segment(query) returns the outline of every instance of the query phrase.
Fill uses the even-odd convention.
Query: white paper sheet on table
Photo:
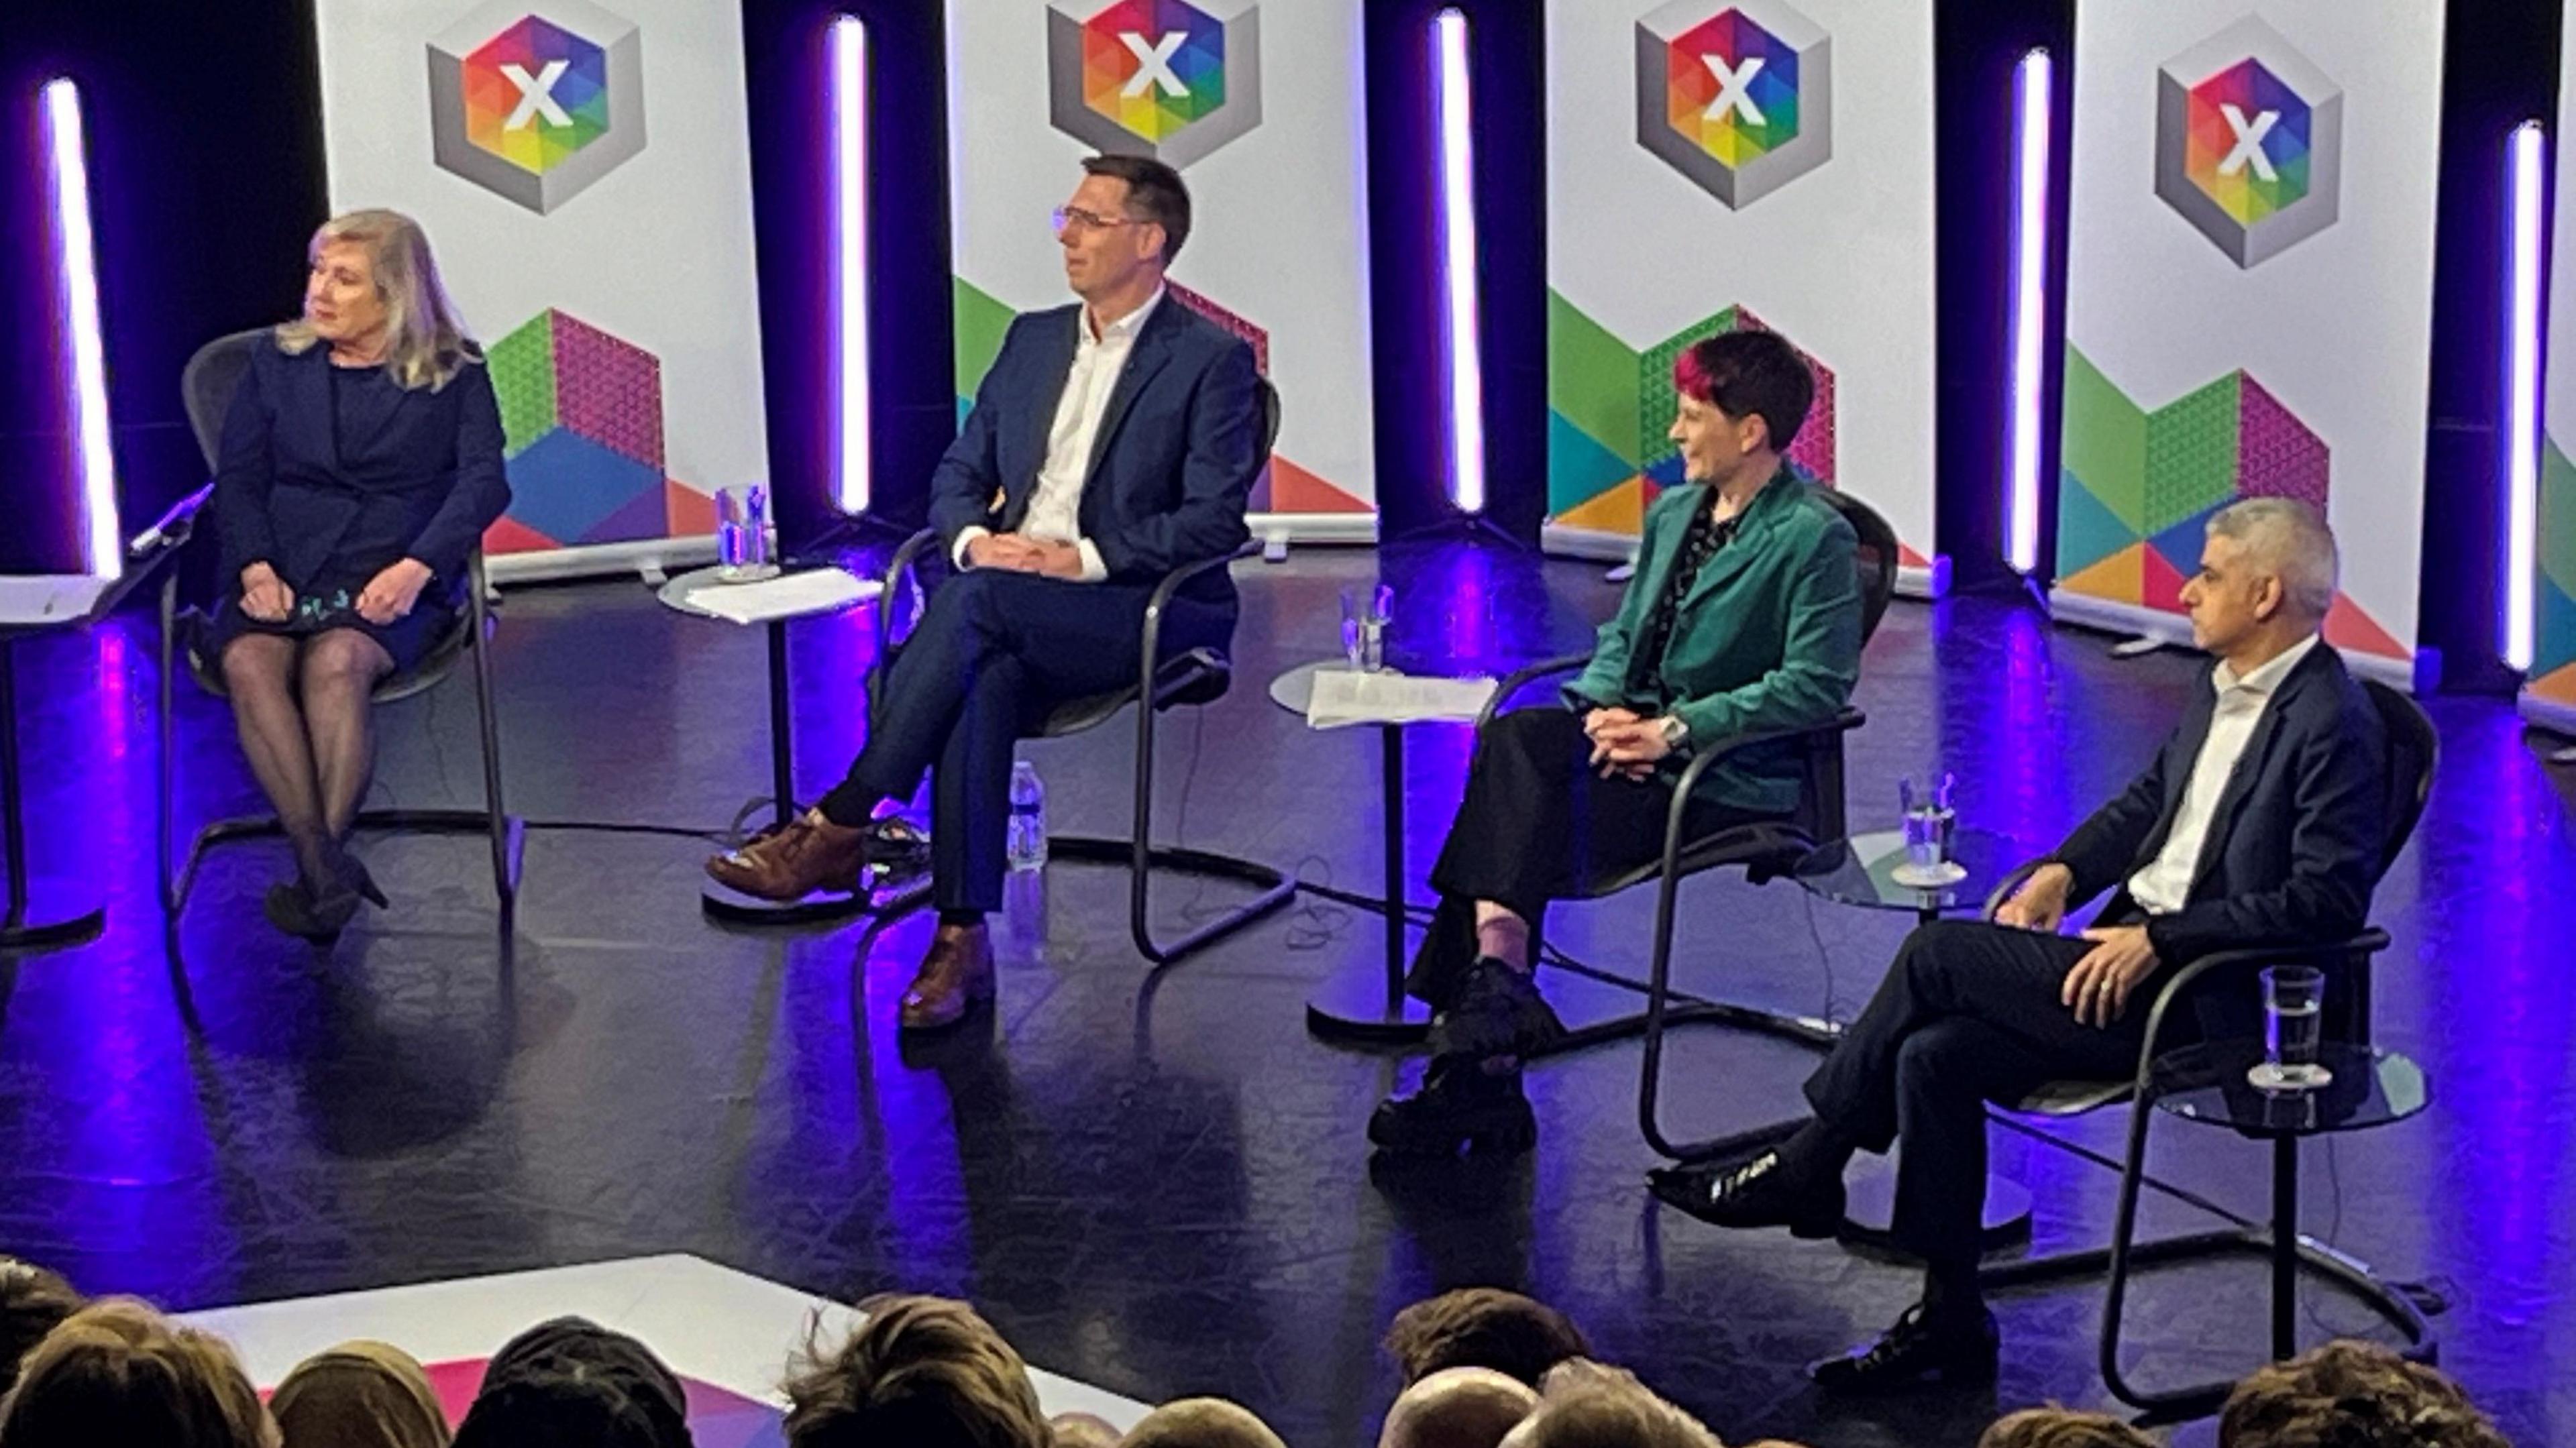
[[[1307,714],[1310,727],[1320,729],[1359,724],[1442,722],[1474,722],[1496,689],[1495,680],[1480,678],[1465,679],[1416,677],[1390,672],[1368,672],[1346,669],[1325,669],[1315,674]]]
[[[93,575],[34,575],[0,577],[0,626],[60,624],[85,617],[95,607],[101,595],[117,581],[113,578]]]
[[[797,571],[750,583],[711,583],[689,591],[686,599],[691,606],[742,625],[831,611],[877,596],[883,591],[881,581],[863,580],[843,569],[832,567]]]

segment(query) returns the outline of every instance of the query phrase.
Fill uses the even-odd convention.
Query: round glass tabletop
[[[2297,1091],[2267,1091],[2252,1084],[2247,1073],[2265,1058],[2262,1041],[2251,1038],[2227,1038],[2166,1053],[2154,1060],[2153,1075],[2157,1107],[2184,1119],[2227,1126],[2254,1137],[2302,1136],[2361,1130],[2396,1122],[2424,1111],[2429,1101],[2429,1085],[2419,1064],[2402,1054],[2334,1043],[2322,1045],[2318,1059],[2333,1075],[2323,1086]]]
[[[1996,882],[2028,856],[2017,842],[1995,832],[1963,826],[1953,831],[1951,859],[1964,873],[1945,884],[1922,886],[1899,881],[1899,871],[1908,861],[1902,830],[1868,832],[1823,845],[1801,862],[1792,875],[1802,886],[1822,898],[1856,907],[1914,912],[1980,909]]]
[[[793,569],[769,575],[767,579],[727,580],[720,566],[712,565],[668,578],[655,593],[660,603],[679,612],[701,617],[724,618],[692,597],[707,588],[724,588],[791,577],[808,570]],[[763,616],[766,621],[840,613],[876,596],[879,587],[871,580],[863,580],[860,595],[800,608],[791,608]]]

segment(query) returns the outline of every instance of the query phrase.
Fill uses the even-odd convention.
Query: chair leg
[[[506,920],[514,910],[516,890],[517,823],[506,814],[503,801],[499,738],[492,694],[490,665],[484,632],[485,606],[479,572],[474,581],[473,619],[474,636],[469,645],[473,655],[484,781],[486,828],[488,834],[496,899]]]
[[[184,902],[171,858],[175,844],[174,671],[176,664],[176,579],[174,574],[165,577],[159,596],[159,662],[156,692],[157,723],[155,883],[166,919],[176,919]]]

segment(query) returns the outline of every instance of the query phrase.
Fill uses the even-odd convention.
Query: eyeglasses
[[[1139,224],[1132,218],[1108,218],[1079,207],[1057,207],[1052,214],[1053,229],[1059,235],[1077,227],[1085,231],[1110,229],[1121,226]]]

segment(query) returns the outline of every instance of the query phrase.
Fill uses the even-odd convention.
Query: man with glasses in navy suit
[[[1009,780],[1016,737],[1053,702],[1114,690],[1138,677],[1141,618],[1154,587],[1172,569],[1226,555],[1249,539],[1245,515],[1259,462],[1263,425],[1251,348],[1168,296],[1163,274],[1190,235],[1191,201],[1178,173],[1158,160],[1097,155],[1054,223],[1075,304],[1016,317],[963,427],[933,476],[931,515],[957,574],[934,590],[917,628],[887,673],[870,738],[845,781],[799,819],[707,864],[717,881],[758,897],[791,901],[819,888],[855,889],[886,809],[912,795],[926,769],[933,778],[932,872],[939,923],[925,962],[902,1002],[901,1025],[917,1030],[950,1026],[993,999],[995,981],[985,916],[1002,905]],[[1228,574],[1215,568],[1182,585],[1164,616],[1159,645],[1168,656],[1229,642],[1238,601]]]

